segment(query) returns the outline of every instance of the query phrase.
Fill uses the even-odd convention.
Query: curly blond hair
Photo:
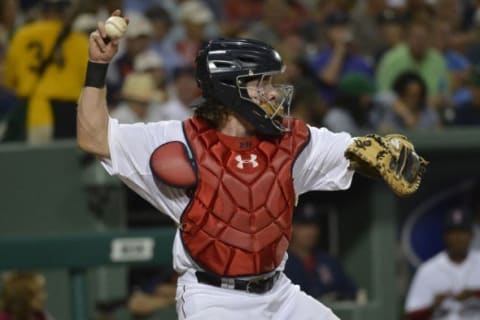
[[[42,274],[35,272],[9,272],[2,277],[2,287],[0,293],[0,309],[14,320],[33,320],[39,311],[34,308],[33,303],[43,286],[44,279]]]

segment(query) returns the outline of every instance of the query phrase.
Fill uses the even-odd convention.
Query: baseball
[[[127,25],[126,21],[123,17],[117,16],[111,16],[106,20],[105,24],[105,28],[107,36],[112,40],[121,38],[125,33],[127,29]]]

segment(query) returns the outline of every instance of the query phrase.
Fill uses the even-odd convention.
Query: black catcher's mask
[[[284,121],[284,117],[288,116],[293,92],[293,85],[272,84],[272,77],[283,72],[285,68],[279,53],[269,45],[256,40],[246,39],[219,39],[208,42],[199,52],[196,59],[197,66],[196,71],[196,79],[204,98],[209,101],[223,105],[253,125],[259,134],[270,135],[279,135],[289,130],[289,121]],[[247,86],[248,81],[258,80],[255,86]]]

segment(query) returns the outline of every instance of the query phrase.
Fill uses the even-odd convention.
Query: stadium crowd
[[[3,140],[39,143],[73,136],[76,99],[83,83],[88,34],[96,28],[97,21],[105,20],[114,8],[122,8],[124,15],[130,17],[130,24],[119,54],[109,68],[108,81],[108,100],[114,116],[125,122],[183,119],[191,114],[190,106],[199,93],[195,85],[193,70],[195,53],[202,43],[216,37],[247,37],[263,40],[278,48],[288,67],[281,80],[294,84],[296,90],[291,113],[313,125],[327,127],[334,131],[389,133],[395,131],[437,129],[452,126],[474,126],[480,124],[480,88],[479,53],[480,2],[473,0],[368,0],[358,1],[336,0],[249,0],[245,1],[195,0],[144,1],[128,0],[79,1],[69,0],[5,0],[0,4],[0,59],[1,63],[0,113]]]

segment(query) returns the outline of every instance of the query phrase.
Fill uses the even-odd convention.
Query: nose
[[[274,101],[278,99],[279,95],[279,93],[277,89],[273,87],[270,87],[267,92],[267,99],[270,101]]]

